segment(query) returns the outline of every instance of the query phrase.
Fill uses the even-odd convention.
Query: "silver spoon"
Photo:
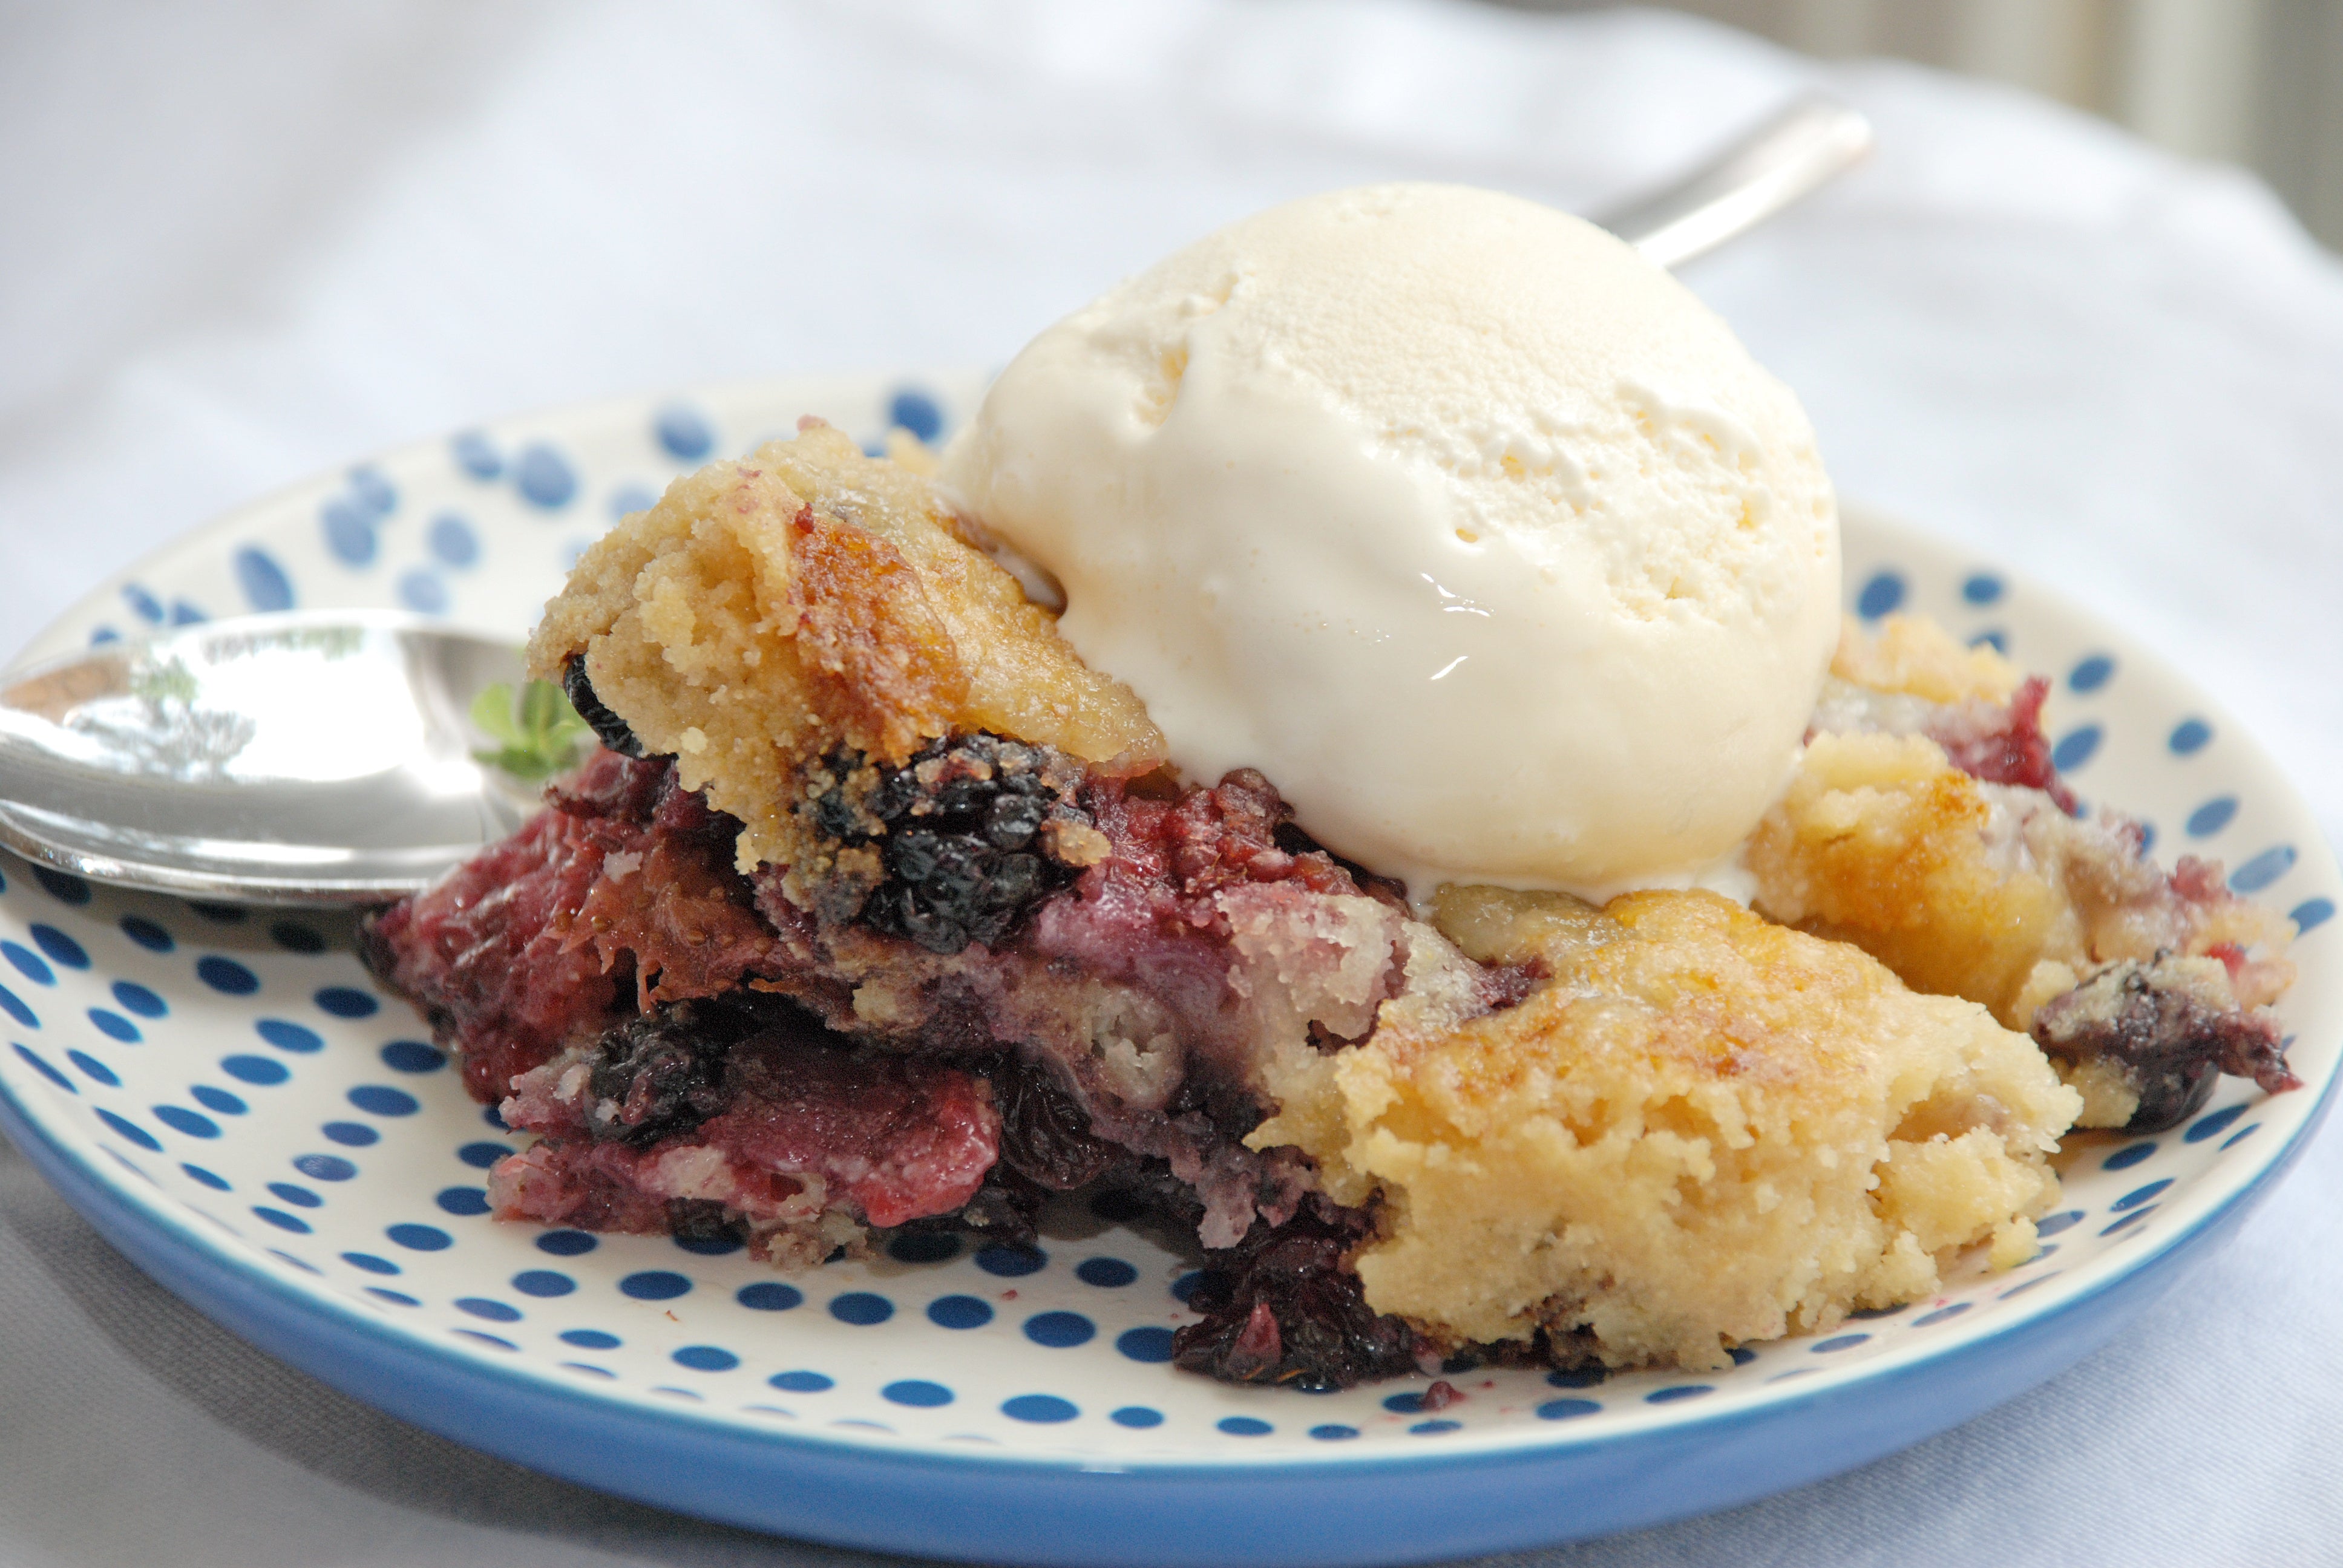
[[[327,905],[382,902],[415,890],[518,825],[536,803],[530,785],[474,757],[500,744],[469,718],[476,697],[494,684],[521,682],[520,654],[511,646],[447,631],[395,612],[333,611],[223,619],[147,642],[112,644],[5,678],[0,687],[0,842],[40,861],[96,879],[203,898],[266,903]]]
[[[534,786],[478,758],[503,739],[474,721],[475,699],[496,683],[521,684],[518,650],[391,612],[340,611],[225,619],[148,642],[113,644],[0,678],[0,843],[36,860],[93,879],[206,899],[271,904],[349,906],[386,901],[417,890],[518,825],[536,805]],[[1872,145],[1869,124],[1851,107],[1809,95],[1761,125],[1681,181],[1596,219],[1664,266],[1679,265],[1761,223],[1862,159]]]
[[[1872,125],[1860,112],[1823,94],[1803,95],[1673,184],[1588,216],[1629,243],[1649,260],[1671,269],[1701,256],[1769,219],[1865,160],[1875,144]]]

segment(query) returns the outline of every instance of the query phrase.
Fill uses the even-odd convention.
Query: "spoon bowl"
[[[7,677],[0,688],[0,842],[48,865],[97,879],[202,898],[268,904],[340,905],[384,902],[414,891],[517,826],[535,805],[533,788],[475,757],[498,746],[470,717],[479,692],[523,679],[518,648],[452,631],[392,611],[260,615],[198,626],[147,642],[111,644]]]

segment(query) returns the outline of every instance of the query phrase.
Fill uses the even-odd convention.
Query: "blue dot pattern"
[[[198,960],[196,966],[196,978],[213,990],[227,996],[248,996],[260,990],[260,980],[250,969],[234,960],[218,955],[206,955]]]
[[[415,1040],[395,1040],[384,1046],[378,1054],[385,1065],[403,1073],[417,1074],[437,1071],[446,1064],[446,1057],[434,1047]]]
[[[2001,578],[1988,572],[1977,572],[1966,577],[1961,585],[1961,594],[1964,600],[1972,606],[1984,607],[1997,603],[2005,592],[2005,586]]]
[[[670,457],[682,461],[696,462],[706,457],[713,448],[715,441],[713,431],[706,418],[694,409],[685,405],[673,405],[660,411],[655,423],[655,436],[659,445]]]
[[[148,988],[130,981],[116,981],[110,987],[110,993],[118,1005],[128,1012],[146,1019],[153,1020],[166,1017],[170,1009],[165,1000]]]
[[[790,1311],[803,1303],[803,1295],[796,1287],[779,1282],[761,1281],[743,1287],[738,1292],[736,1298],[739,1304],[753,1311],[765,1312]]]
[[[52,1085],[70,1094],[78,1094],[78,1088],[73,1081],[30,1048],[21,1043],[12,1042],[12,1049],[15,1055]]]
[[[2227,827],[2236,815],[2239,803],[2236,797],[2225,795],[2209,799],[2194,809],[2184,821],[2184,830],[2192,837],[2204,838],[2217,833]]]
[[[1043,1394],[1027,1394],[1008,1399],[1001,1407],[1003,1413],[1016,1421],[1031,1423],[1056,1424],[1074,1420],[1080,1413],[1078,1407],[1071,1402],[1059,1397]]]
[[[55,976],[48,964],[37,954],[14,940],[0,940],[0,953],[21,975],[36,985],[50,987],[55,985]]]
[[[930,1302],[927,1310],[928,1319],[941,1328],[964,1331],[981,1327],[992,1321],[994,1314],[991,1305],[978,1298],[961,1293],[940,1297]]]
[[[96,1113],[99,1121],[123,1138],[136,1147],[151,1152],[161,1152],[162,1146],[150,1132],[111,1110],[99,1109]]]
[[[70,1049],[66,1053],[67,1060],[85,1076],[107,1087],[119,1088],[122,1081],[110,1069],[84,1051]]]
[[[952,1391],[941,1384],[925,1380],[901,1380],[886,1384],[880,1391],[881,1397],[893,1403],[918,1408],[937,1408],[951,1403],[954,1398]]]
[[[1100,1288],[1111,1289],[1127,1286],[1138,1278],[1136,1268],[1120,1259],[1107,1258],[1092,1258],[1085,1261],[1076,1268],[1077,1277],[1086,1283]]]
[[[85,1016],[98,1031],[117,1041],[126,1043],[137,1043],[143,1040],[142,1031],[127,1019],[106,1009],[93,1008],[86,1010]]]
[[[90,966],[90,960],[85,950],[71,937],[49,924],[35,921],[29,929],[36,945],[54,962],[67,969],[86,970]]]
[[[2253,893],[2271,885],[2291,869],[2298,856],[2293,845],[2278,845],[2267,849],[2248,859],[2230,874],[2229,884],[2232,890],[2240,893]]]
[[[324,1040],[321,1035],[305,1026],[278,1019],[261,1019],[255,1023],[255,1030],[265,1041],[281,1050],[299,1054],[314,1054],[323,1050]]]
[[[1080,1313],[1059,1311],[1041,1313],[1028,1319],[1023,1325],[1024,1336],[1034,1343],[1052,1348],[1069,1348],[1085,1343],[1096,1335],[1096,1326],[1091,1319]]]
[[[476,565],[482,555],[478,535],[461,515],[446,511],[434,519],[429,528],[428,542],[433,558],[447,567],[461,569]]]
[[[1907,591],[1906,580],[1896,572],[1882,570],[1865,581],[1856,598],[1856,612],[1865,619],[1875,619],[1894,612],[1905,602]]]
[[[812,1393],[824,1392],[835,1387],[834,1380],[823,1374],[808,1371],[779,1372],[768,1380],[770,1386],[788,1392],[801,1393]]]
[[[2062,773],[2076,771],[2089,762],[2099,748],[2104,733],[2099,725],[2094,723],[2079,726],[2062,736],[2052,747],[2053,765]]]
[[[520,1322],[520,1308],[512,1308],[500,1301],[489,1301],[487,1296],[456,1296],[455,1306],[456,1312],[471,1312],[472,1317],[481,1317],[488,1322]]]
[[[535,506],[550,511],[567,506],[578,492],[578,481],[574,472],[560,452],[549,445],[539,443],[524,447],[516,464],[515,483],[520,496]]]
[[[327,987],[316,991],[313,1000],[319,1009],[337,1018],[357,1019],[372,1016],[380,1010],[381,1003],[370,993],[349,987]]]
[[[1047,1254],[1041,1251],[1001,1247],[987,1247],[975,1255],[975,1263],[987,1273],[1004,1278],[1019,1278],[1037,1272],[1048,1265]]]
[[[830,1314],[841,1322],[865,1327],[884,1323],[894,1315],[894,1304],[886,1297],[869,1292],[852,1292],[833,1298],[829,1306]]]
[[[167,929],[154,921],[136,915],[125,915],[119,923],[119,929],[134,942],[152,952],[167,953],[174,950],[176,941]]]
[[[350,1091],[347,1097],[351,1104],[367,1113],[383,1117],[403,1117],[415,1114],[420,1108],[419,1102],[412,1096],[398,1089],[377,1085],[363,1085]]]
[[[257,613],[273,613],[295,608],[297,601],[290,577],[269,552],[253,545],[236,551],[233,558],[233,573],[248,609]]]
[[[924,443],[933,443],[942,432],[943,419],[940,409],[932,397],[919,388],[906,387],[896,394],[890,403],[888,416],[890,424],[906,430]]]
[[[62,903],[77,908],[89,905],[94,896],[89,883],[81,878],[45,867],[35,866],[31,868],[35,879],[48,894]]]

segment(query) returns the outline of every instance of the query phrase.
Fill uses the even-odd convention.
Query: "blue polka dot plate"
[[[1850,604],[1867,618],[1914,608],[2056,678],[2048,725],[2073,787],[2150,822],[2166,849],[2221,857],[2235,887],[2294,916],[2304,976],[2282,1008],[2303,1090],[2271,1099],[2234,1080],[2187,1125],[2152,1138],[2071,1140],[2065,1199],[2036,1260],[2007,1274],[1966,1273],[1929,1302],[1748,1351],[1723,1374],[1453,1372],[1461,1401],[1427,1409],[1423,1378],[1323,1395],[1217,1385],[1166,1364],[1192,1264],[1147,1235],[1078,1209],[1051,1215],[1041,1261],[922,1236],[879,1260],[785,1279],[717,1246],[502,1226],[487,1216],[483,1170],[515,1143],[464,1091],[408,1009],[372,989],[335,916],[279,916],[116,892],[0,859],[0,1125],[85,1215],[158,1280],[263,1348],[366,1401],[450,1437],[583,1483],[719,1520],[824,1541],[950,1558],[1089,1564],[1362,1564],[1485,1553],[1604,1533],[1731,1504],[1854,1466],[1957,1422],[2054,1373],[2104,1341],[2228,1234],[2300,1149],[2330,1098],[2343,1029],[2343,969],[2328,961],[2343,883],[2308,810],[2239,728],[2143,646],[1944,544],[1859,516],[1847,522]],[[788,431],[808,411],[875,441],[890,424],[932,437],[979,390],[971,377],[773,383],[525,417],[395,453],[287,491],[196,533],[95,594],[26,650],[26,659],[207,615],[343,606],[406,608],[518,641],[579,548],[687,467]]]

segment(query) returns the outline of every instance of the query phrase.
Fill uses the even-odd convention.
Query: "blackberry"
[[[590,1069],[588,1089],[598,1109],[589,1118],[590,1131],[598,1141],[620,1141],[640,1149],[691,1131],[724,1109],[729,1098],[724,1088],[725,1061],[733,1045],[795,1011],[778,1000],[749,991],[734,1000],[683,1001],[630,1020],[602,1037]],[[605,1102],[615,1108],[607,1115],[598,1109]]]
[[[747,1225],[729,1213],[724,1204],[712,1200],[673,1199],[666,1204],[666,1216],[671,1233],[679,1242],[710,1246],[724,1242],[739,1243],[747,1241]]]
[[[569,655],[563,664],[562,687],[571,707],[593,729],[604,747],[625,757],[639,759],[647,756],[642,745],[624,720],[599,699],[587,674],[583,651]]]
[[[1128,1151],[1092,1133],[1089,1114],[1073,1097],[1059,1087],[1046,1065],[1014,1055],[988,1071],[1002,1121],[999,1161],[1041,1188],[1063,1192],[1088,1185],[1131,1160]]]
[[[1011,932],[1036,901],[1072,881],[1081,868],[1064,858],[1069,829],[1091,829],[1092,819],[1075,803],[1081,769],[1050,749],[981,733],[931,740],[900,768],[872,767],[854,753],[835,753],[810,770],[803,812],[821,837],[845,847],[874,845],[880,852],[877,885],[854,889],[853,908],[824,906],[826,913],[905,938],[937,954],[955,954],[972,942],[993,946]]]
[[[2140,1096],[2138,1106],[2124,1131],[2141,1133],[2165,1131],[2195,1114],[2210,1098],[2222,1073],[2251,1078],[2272,1093],[2299,1083],[2286,1066],[2284,1043],[2273,1017],[2204,997],[2161,951],[2152,961],[2123,960],[2110,965],[2038,1010],[2030,1032],[2045,1052],[2065,1062],[2099,1060],[2113,1064]]]
[[[1321,1392],[1416,1369],[1414,1334],[1402,1319],[1378,1314],[1366,1303],[1359,1279],[1345,1266],[1344,1256],[1370,1232],[1367,1216],[1313,1197],[1291,1220],[1274,1229],[1260,1224],[1234,1249],[1213,1252],[1187,1304],[1203,1318],[1176,1332],[1172,1357],[1179,1368],[1231,1382],[1274,1383]]]

